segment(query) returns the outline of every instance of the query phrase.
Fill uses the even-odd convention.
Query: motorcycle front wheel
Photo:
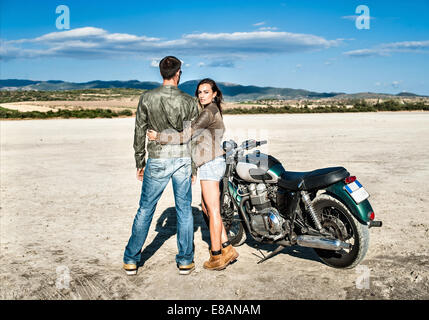
[[[345,242],[351,244],[351,249],[342,249],[337,251],[321,249],[314,249],[316,253],[323,262],[332,267],[337,268],[353,268],[361,262],[365,256],[369,245],[369,233],[368,226],[361,223],[355,218],[346,205],[337,199],[327,194],[323,194],[316,197],[313,201],[313,205],[320,219],[322,226],[335,238]]]

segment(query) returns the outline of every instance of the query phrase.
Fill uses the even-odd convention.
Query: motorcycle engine
[[[260,235],[275,240],[284,236],[285,232],[283,225],[285,221],[281,216],[276,208],[273,207],[271,203],[266,185],[262,183],[256,185],[255,183],[248,185],[248,190],[250,194],[250,201],[253,207],[250,211],[251,225],[252,229]]]

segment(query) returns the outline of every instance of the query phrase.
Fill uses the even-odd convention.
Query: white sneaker
[[[185,266],[179,265],[178,266],[179,270],[179,274],[182,275],[188,275],[195,269],[195,265],[193,261],[191,264]]]
[[[125,264],[124,262],[123,267],[123,268],[127,274],[128,275],[136,275],[137,273],[137,265],[135,264]]]

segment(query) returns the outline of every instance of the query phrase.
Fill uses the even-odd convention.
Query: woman
[[[196,141],[196,145],[193,149],[193,160],[199,169],[202,197],[201,202],[205,220],[209,227],[210,232],[211,248],[209,247],[210,259],[203,264],[204,268],[211,270],[221,270],[237,259],[238,254],[229,242],[227,236],[220,214],[220,197],[219,184],[225,172],[226,166],[224,155],[224,151],[221,146],[223,134],[225,130],[223,121],[221,104],[222,98],[222,94],[214,81],[210,79],[202,79],[198,85],[195,94],[199,101],[201,107],[203,108],[200,114],[192,123],[191,127],[187,128],[178,135],[178,139],[171,141],[171,133],[167,134],[159,133],[149,129],[147,135],[150,140],[156,140],[162,144],[171,143],[187,143],[191,138]]]

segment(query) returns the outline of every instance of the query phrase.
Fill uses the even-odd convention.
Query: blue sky
[[[119,80],[162,81],[156,63],[166,55],[175,55],[183,61],[182,81],[210,77],[218,81],[250,85],[297,88],[325,92],[376,92],[395,93],[406,91],[429,95],[429,0],[395,1],[374,0],[370,1],[338,0],[310,1],[306,0],[260,1],[126,1],[52,0],[34,1],[0,0],[1,79],[60,80],[78,82],[97,80]],[[70,29],[57,29],[56,7],[65,4],[70,9]],[[355,10],[360,5],[367,5],[370,14],[369,29],[357,29],[356,20],[362,13]]]

